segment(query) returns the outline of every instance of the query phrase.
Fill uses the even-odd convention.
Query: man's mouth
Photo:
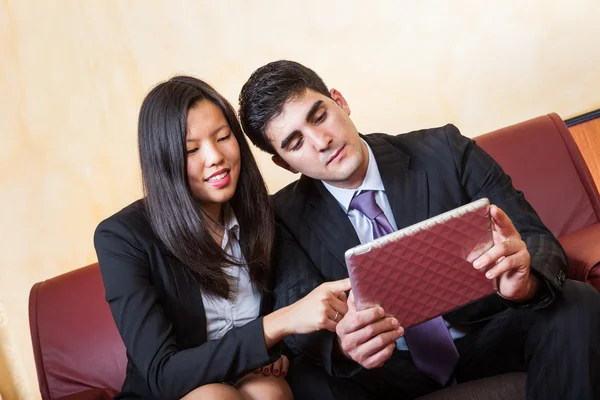
[[[329,159],[326,164],[327,165],[334,161],[338,158],[345,148],[345,145],[344,145],[336,151]]]

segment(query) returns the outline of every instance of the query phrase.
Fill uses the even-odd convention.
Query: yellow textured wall
[[[600,4],[597,0],[565,1],[539,0],[341,1],[189,1],[145,0],[131,1],[0,0],[0,315],[0,395],[5,399],[39,398],[28,329],[27,300],[31,284],[95,261],[91,235],[98,221],[140,196],[136,143],[136,117],[141,100],[151,85],[182,72],[206,79],[237,106],[238,91],[254,68],[281,57],[300,61],[316,69],[330,86],[336,87],[347,97],[359,130],[395,133],[453,122],[469,137],[554,110],[565,118],[600,106]],[[258,158],[271,191],[292,180],[292,176],[276,169],[263,154]]]

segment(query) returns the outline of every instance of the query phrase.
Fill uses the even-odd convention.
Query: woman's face
[[[238,143],[221,109],[209,100],[201,100],[190,109],[187,116],[186,148],[187,154],[187,169],[188,181],[193,195],[201,204],[204,210],[214,219],[219,220],[222,204],[231,199],[234,194],[240,173],[240,152]]]

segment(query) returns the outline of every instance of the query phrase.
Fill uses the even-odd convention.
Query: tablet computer
[[[387,314],[395,316],[403,327],[407,328],[444,314],[496,292],[493,283],[484,276],[485,271],[476,270],[472,265],[473,261],[493,246],[489,199],[483,198],[374,240],[347,250],[345,257],[356,305],[359,310],[381,305]]]

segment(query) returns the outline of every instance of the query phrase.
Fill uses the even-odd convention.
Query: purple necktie
[[[405,330],[404,337],[408,346],[414,363],[418,370],[444,386],[448,383],[459,358],[458,352],[442,317],[437,317]],[[350,204],[350,209],[356,209],[367,217],[371,221],[373,230],[373,239],[393,232],[394,230],[389,221],[375,200],[375,191],[364,191],[353,198]]]

